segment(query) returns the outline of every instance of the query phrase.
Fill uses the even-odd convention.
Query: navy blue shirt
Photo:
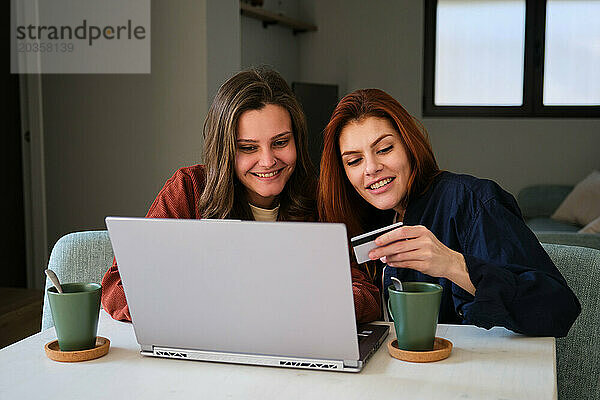
[[[444,288],[439,317],[439,323],[471,324],[488,329],[494,326],[503,326],[515,332],[531,335],[562,337],[566,335],[580,312],[581,308],[578,300],[531,230],[526,226],[514,197],[492,181],[443,171],[424,194],[410,199],[404,217],[404,225],[424,225],[447,247],[463,254],[471,281],[476,289],[475,297],[445,278],[435,278],[413,270],[386,266],[383,272],[384,304],[387,304],[387,287],[392,286],[391,276],[396,276],[403,281],[421,281],[439,283]]]

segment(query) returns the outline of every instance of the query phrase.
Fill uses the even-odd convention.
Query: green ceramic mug
[[[63,351],[70,351],[90,349],[95,347],[100,306],[101,292],[101,285],[94,283],[69,283],[61,285],[64,293],[58,293],[55,287],[51,287],[47,291],[58,340],[59,347]]]
[[[443,289],[440,285],[426,282],[402,282],[403,290],[398,292],[392,285],[388,289],[389,296],[388,305],[388,311],[394,322],[399,349],[414,351],[425,351],[433,349],[441,299]]]

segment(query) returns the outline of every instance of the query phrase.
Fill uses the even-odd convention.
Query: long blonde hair
[[[246,197],[246,190],[236,177],[235,170],[236,143],[238,122],[241,115],[247,110],[259,110],[268,104],[278,105],[287,110],[290,114],[297,155],[296,167],[280,196],[279,220],[314,220],[316,216],[315,192],[316,188],[316,175],[308,154],[306,120],[301,107],[287,83],[276,71],[262,67],[239,72],[224,83],[220,88],[209,110],[204,125],[204,162],[206,166],[206,184],[199,201],[202,217],[216,219],[232,218],[248,220],[253,219]]]

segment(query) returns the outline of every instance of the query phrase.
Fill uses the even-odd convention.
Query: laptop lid
[[[284,222],[275,223],[221,220],[158,219],[107,217],[106,222],[123,283],[138,343],[142,345],[234,353],[302,357],[337,360],[358,360],[359,354],[346,230],[344,224]]]

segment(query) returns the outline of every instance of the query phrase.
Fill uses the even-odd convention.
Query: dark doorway
[[[323,146],[323,137],[322,133],[327,124],[338,101],[338,85],[292,82],[292,88],[298,100],[301,104],[307,119],[308,139],[308,148],[311,160],[314,166],[319,170],[320,163]]]
[[[26,264],[25,233],[23,185],[20,108],[19,74],[10,74],[10,62],[5,62],[4,72],[8,85],[6,93],[8,106],[7,124],[8,130],[4,132],[1,149],[0,160],[0,171],[2,171],[3,185],[4,190],[0,199],[0,206],[5,219],[3,225],[5,234],[0,243],[0,250],[3,266],[0,276],[0,287],[27,287]],[[10,29],[11,2],[4,2],[4,20],[5,31]],[[5,49],[10,49],[10,36],[5,36]]]

